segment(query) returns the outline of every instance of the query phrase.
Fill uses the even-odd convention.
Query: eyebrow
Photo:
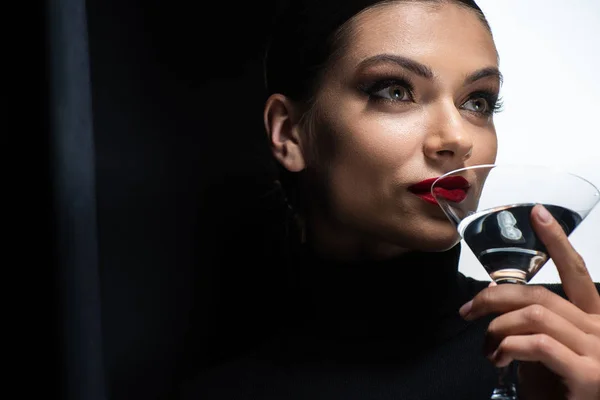
[[[427,66],[409,58],[403,56],[392,54],[379,54],[374,56],[367,58],[359,63],[358,69],[362,69],[381,63],[393,63],[417,75],[427,79],[434,79],[434,72]],[[498,68],[494,67],[487,67],[474,72],[467,76],[464,81],[464,84],[467,85],[488,77],[493,76],[497,77],[502,85],[503,77]]]
[[[503,76],[497,67],[488,67],[479,70],[467,76],[464,81],[465,85],[467,85],[488,77],[497,77],[501,86],[503,82]]]
[[[405,57],[392,54],[378,54],[361,61],[358,66],[359,69],[363,69],[380,63],[391,63],[396,64],[414,73],[415,74],[427,79],[432,79],[434,76],[433,71],[425,65]]]

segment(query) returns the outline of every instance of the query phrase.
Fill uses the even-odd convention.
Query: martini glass
[[[562,227],[568,237],[578,227],[600,200],[600,191],[592,184],[579,176],[550,167],[523,165],[479,165],[452,171],[443,175],[433,183],[431,193],[449,219],[492,279],[498,284],[527,284],[550,259],[547,249],[534,232],[531,223],[531,211],[536,204],[543,204]],[[492,395],[491,400],[517,400],[516,385],[509,380],[509,367],[499,369],[499,381]]]

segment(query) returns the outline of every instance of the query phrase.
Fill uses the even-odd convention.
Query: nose
[[[436,110],[429,123],[429,129],[424,144],[423,150],[426,157],[431,160],[439,164],[444,164],[451,161],[458,163],[462,163],[471,157],[473,149],[473,140],[465,124],[466,123],[454,103],[441,106]]]

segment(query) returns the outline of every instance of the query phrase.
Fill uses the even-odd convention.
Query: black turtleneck
[[[272,341],[253,352],[205,372],[185,388],[183,399],[229,400],[296,399],[361,400],[488,399],[496,381],[496,370],[482,354],[484,334],[492,316],[472,322],[463,322],[458,313],[460,306],[489,284],[466,277],[458,271],[460,246],[443,253],[410,253],[388,260],[377,262],[340,263],[320,257],[306,248],[297,259],[292,270],[289,297],[283,321],[282,329]],[[559,285],[548,285],[554,292],[560,292]]]

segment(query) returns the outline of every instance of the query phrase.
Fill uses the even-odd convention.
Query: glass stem
[[[518,400],[515,384],[511,380],[511,371],[515,364],[514,362],[505,367],[498,368],[498,382],[490,400]]]
[[[511,362],[508,366],[504,367],[498,368],[498,382],[496,387],[494,390],[490,400],[518,400],[517,392],[515,383],[512,380],[512,371],[516,364],[515,362]],[[526,283],[518,280],[509,280],[507,281],[498,281],[497,285],[506,284],[524,284]]]

